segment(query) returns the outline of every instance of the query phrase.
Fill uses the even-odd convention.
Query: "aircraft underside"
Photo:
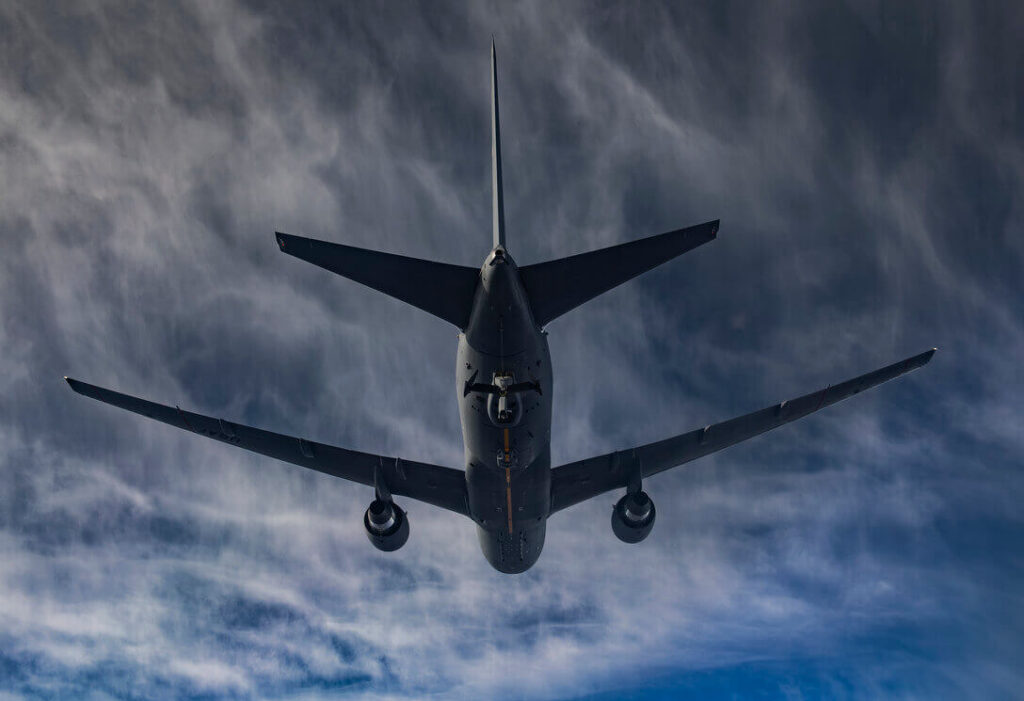
[[[405,257],[280,233],[275,234],[281,251],[404,301],[455,325],[460,330],[455,379],[465,447],[465,470],[352,450],[285,435],[140,399],[65,377],[75,392],[215,440],[373,488],[373,499],[362,518],[369,542],[382,551],[395,551],[405,544],[411,531],[408,517],[394,497],[409,497],[465,516],[476,522],[481,549],[490,564],[503,573],[525,572],[538,560],[544,544],[549,515],[612,490],[625,490],[611,512],[611,530],[620,541],[636,544],[649,536],[657,516],[653,501],[643,488],[643,480],[789,423],[926,364],[935,348],[849,380],[719,423],[711,424],[659,441],[551,468],[553,374],[544,326],[559,316],[653,268],[715,239],[720,224],[717,220],[562,259],[518,267],[508,251],[505,233],[495,56],[492,43],[492,248],[480,269]]]

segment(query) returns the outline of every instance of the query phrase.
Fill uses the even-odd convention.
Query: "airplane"
[[[411,304],[459,328],[455,383],[465,450],[465,470],[361,452],[255,428],[130,396],[65,377],[74,392],[182,429],[292,464],[373,487],[374,496],[362,519],[367,536],[374,547],[389,553],[403,547],[410,534],[408,514],[393,501],[396,496],[418,500],[466,516],[476,523],[480,546],[487,561],[501,573],[523,573],[537,562],[545,541],[547,521],[553,514],[612,490],[626,490],[611,510],[613,535],[625,543],[639,543],[650,534],[656,518],[655,504],[643,488],[643,480],[796,420],[929,363],[935,348],[838,384],[741,416],[654,442],[551,468],[552,368],[545,326],[563,314],[655,267],[716,238],[719,219],[595,251],[519,267],[510,255],[506,239],[502,181],[496,51],[491,41],[491,111],[492,249],[479,269],[400,256],[276,232],[277,244],[285,253]]]

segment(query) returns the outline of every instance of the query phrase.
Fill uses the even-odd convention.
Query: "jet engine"
[[[364,527],[371,543],[379,550],[389,552],[397,550],[405,544],[409,536],[409,526],[407,517],[405,512],[391,501],[377,498],[371,503],[364,515]]]
[[[644,491],[636,491],[628,493],[616,503],[611,518],[611,523],[614,534],[622,541],[631,544],[640,542],[648,536],[652,529],[656,515],[654,503]]]

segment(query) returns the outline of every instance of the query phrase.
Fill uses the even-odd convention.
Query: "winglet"
[[[493,246],[504,248],[506,244],[503,202],[499,115],[497,77],[497,62],[494,41],[492,36],[491,56],[492,76],[492,176]]]

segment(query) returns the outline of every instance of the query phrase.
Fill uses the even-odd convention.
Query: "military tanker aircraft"
[[[659,441],[551,468],[550,451],[553,379],[545,325],[585,302],[716,237],[720,222],[716,220],[596,251],[533,265],[517,266],[507,248],[503,203],[496,55],[491,45],[493,247],[479,269],[417,259],[279,233],[275,236],[282,251],[418,307],[460,329],[456,363],[456,389],[465,448],[465,470],[339,448],[162,405],[65,377],[73,391],[170,425],[296,465],[374,487],[374,497],[362,520],[370,542],[381,551],[395,551],[406,543],[410,531],[407,513],[394,502],[395,495],[418,500],[461,514],[475,522],[483,554],[492,566],[503,573],[523,573],[537,561],[545,541],[547,519],[553,514],[611,490],[626,490],[611,512],[613,534],[626,543],[638,543],[650,534],[656,515],[654,503],[642,487],[644,479],[738,443],[805,416],[928,363],[935,348],[853,379],[723,422],[708,425]]]

